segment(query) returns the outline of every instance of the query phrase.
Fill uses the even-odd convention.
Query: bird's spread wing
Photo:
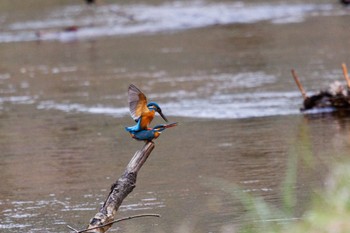
[[[132,117],[134,120],[138,120],[142,113],[150,111],[149,110],[147,107],[147,99],[146,97],[135,85],[131,84],[128,89],[128,98],[130,113]]]

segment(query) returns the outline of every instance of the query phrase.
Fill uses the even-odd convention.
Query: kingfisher
[[[128,89],[128,96],[129,108],[131,116],[136,122],[137,124],[133,126],[129,127],[125,127],[126,131],[133,133],[143,130],[151,130],[149,126],[154,117],[157,111],[161,117],[167,122],[168,122],[167,118],[163,114],[161,109],[157,103],[153,102],[147,103],[147,99],[144,93],[139,90],[135,85],[131,84]]]
[[[142,130],[137,132],[130,132],[131,136],[136,140],[150,142],[154,139],[158,138],[160,136],[161,132],[165,130],[166,128],[170,128],[176,126],[177,126],[177,122],[174,123],[158,125],[151,129]]]

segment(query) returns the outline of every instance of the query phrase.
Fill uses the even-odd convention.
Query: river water
[[[165,131],[156,142],[156,147],[139,174],[136,187],[120,208],[119,217],[145,213],[159,213],[163,217],[131,220],[114,226],[110,232],[216,232],[221,233],[234,232],[242,223],[265,221],[248,217],[247,212],[237,196],[238,188],[248,195],[261,197],[272,206],[283,207],[285,186],[290,187],[295,198],[292,217],[269,220],[284,222],[297,220],[308,205],[313,192],[325,185],[329,163],[343,159],[350,151],[350,117],[330,113],[302,115],[299,111],[302,100],[290,74],[290,69],[296,69],[304,86],[310,94],[324,88],[331,82],[337,80],[343,81],[341,62],[350,62],[348,50],[350,46],[348,26],[350,11],[334,1],[319,0],[205,1],[101,1],[97,6],[86,6],[83,1],[2,0],[0,4],[0,142],[1,153],[0,168],[0,232],[69,232],[66,224],[82,229],[94,215],[108,193],[110,185],[120,176],[131,157],[144,143],[132,140],[123,127],[134,124],[128,113],[126,89],[132,82],[145,92],[149,100],[158,102],[169,120],[179,122],[179,126]],[[66,32],[63,28],[78,26],[78,31]],[[162,123],[161,118],[157,116],[154,123]]]

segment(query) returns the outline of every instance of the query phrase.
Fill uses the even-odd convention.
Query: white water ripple
[[[299,107],[300,93],[296,92],[272,92],[263,92],[261,93],[239,94],[215,95],[207,99],[185,98],[179,101],[163,103],[159,103],[166,115],[184,117],[222,119],[231,119],[246,118],[268,116],[278,115],[299,114]],[[58,103],[54,101],[42,101],[37,106],[38,109],[43,110],[57,110],[67,112],[75,112],[93,114],[101,114],[116,117],[121,117],[129,115],[129,109],[126,107],[116,107],[100,105],[92,106],[87,106],[82,104],[68,103]]]
[[[134,34],[144,34],[174,31],[218,25],[255,23],[262,21],[269,21],[272,23],[294,23],[303,21],[305,17],[319,15],[324,15],[324,12],[329,12],[333,10],[332,4],[290,4],[286,3],[280,4],[246,4],[242,2],[219,2],[193,1],[187,2],[175,1],[173,2],[157,5],[135,4],[126,4],[120,5],[114,4],[101,6],[96,8],[93,15],[89,14],[84,14],[84,7],[78,6],[73,6],[63,7],[50,13],[39,20],[32,20],[21,22],[16,22],[9,25],[0,25],[4,29],[0,34],[0,42],[28,41],[40,39],[43,40],[55,40],[68,41],[74,39],[80,39],[105,36],[118,36]],[[72,25],[79,27],[79,31],[65,32],[61,29]],[[34,33],[39,31],[42,32],[40,38]]]

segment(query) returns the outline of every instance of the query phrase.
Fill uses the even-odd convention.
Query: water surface
[[[309,94],[326,87],[331,81],[342,80],[341,62],[348,62],[349,32],[345,30],[349,20],[348,9],[328,1],[206,1],[150,1],[108,2],[92,7],[83,5],[81,1],[6,1],[0,2],[0,141],[1,151],[0,172],[0,230],[6,232],[68,232],[66,224],[82,228],[96,212],[108,193],[110,185],[120,176],[131,157],[144,143],[131,140],[123,128],[134,123],[128,113],[126,89],[132,82],[146,93],[149,99],[158,102],[169,119],[179,122],[179,127],[167,130],[156,142],[156,148],[140,172],[136,187],[120,208],[119,217],[144,213],[160,213],[161,219],[139,219],[118,224],[110,232],[231,232],[245,222],[259,220],[247,218],[245,209],[235,196],[234,184],[240,186],[244,192],[261,197],[274,206],[282,207],[282,187],[292,161],[297,167],[296,183],[291,182],[297,200],[293,218],[278,221],[293,221],[301,216],[314,190],[324,186],[327,174],[327,165],[342,158],[349,152],[349,117],[328,114],[300,115],[301,96],[291,78],[290,69],[295,68]],[[64,27],[79,26],[78,32],[63,32]],[[154,123],[163,122],[158,116]],[[43,33],[39,39],[37,32]]]

